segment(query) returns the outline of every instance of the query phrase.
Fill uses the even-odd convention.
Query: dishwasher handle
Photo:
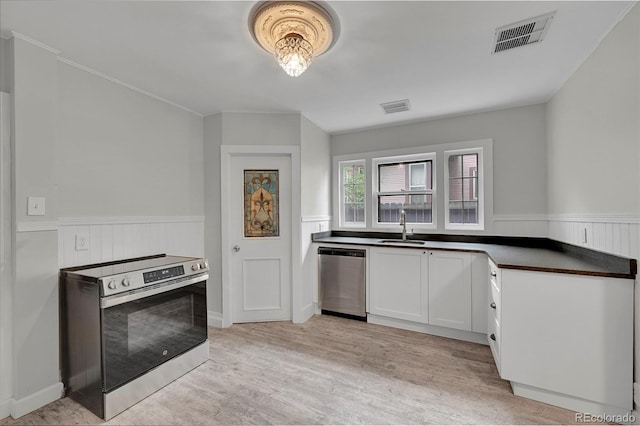
[[[362,257],[362,258],[366,257],[366,250],[350,249],[339,248],[319,247],[318,252],[319,255],[344,256],[353,257]]]

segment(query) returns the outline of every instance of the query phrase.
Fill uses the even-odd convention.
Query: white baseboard
[[[604,403],[593,401],[530,386],[514,382],[510,382],[515,396],[516,395],[553,405],[571,410],[576,411],[576,417],[574,420],[578,423],[591,423],[596,421],[603,422],[623,424],[633,423],[635,419],[633,415],[632,410],[619,407],[615,407]]]
[[[28,396],[17,400],[13,399],[9,401],[11,406],[10,411],[11,416],[16,419],[59,399],[63,396],[63,384],[59,382]]]
[[[301,323],[305,322],[315,315],[315,308],[313,303],[311,303],[305,307],[301,310]]]
[[[437,326],[392,318],[369,314],[367,316],[367,322],[369,323],[419,332],[449,338],[487,345],[488,345],[487,336],[486,334],[453,329]]]
[[[223,328],[223,318],[222,313],[212,311],[208,311],[207,315],[208,325],[209,326],[219,328]]]
[[[11,415],[11,399],[6,399],[8,400],[2,401],[0,403],[0,420],[1,420]]]

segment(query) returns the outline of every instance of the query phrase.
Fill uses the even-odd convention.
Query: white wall
[[[222,311],[221,242],[221,209],[225,207],[221,205],[220,176],[220,145],[300,145],[301,134],[300,123],[300,114],[279,113],[236,113],[224,112],[216,115],[209,116],[204,119],[204,156],[205,178],[206,182],[204,190],[206,208],[205,255],[210,261],[210,280],[208,286],[208,310],[221,317]]]
[[[12,89],[11,76],[12,61],[11,44],[7,39],[0,37],[0,91],[7,93],[10,93]]]
[[[58,93],[57,116],[59,131],[56,149],[57,176],[60,217],[81,217],[202,215],[204,211],[203,190],[203,118],[146,96],[62,62],[58,62]]]
[[[549,237],[563,241],[590,247],[598,250],[640,259],[640,16],[640,6],[636,5],[612,31],[548,103],[547,111],[548,133],[548,202],[550,217]],[[640,291],[636,278],[635,307],[635,381],[640,381]]]
[[[547,117],[548,125],[548,200],[550,219],[550,236],[559,240],[625,256],[640,258],[640,145],[640,7],[636,5],[608,35],[591,55],[548,103]]]
[[[302,248],[303,304],[310,305],[313,291],[313,283],[309,282],[304,269],[309,262],[308,253],[311,232],[317,232],[319,225],[328,230],[330,218],[330,190],[329,183],[330,173],[329,136],[309,120],[297,113],[229,113],[225,112],[206,117],[204,121],[205,165],[205,209],[206,213],[205,254],[210,261],[211,273],[209,291],[208,309],[217,316],[222,314],[222,304],[221,249],[220,245],[221,231],[221,207],[220,180],[220,145],[295,145],[301,147],[301,172],[302,192],[300,198],[302,218],[292,218],[302,222],[301,228]]]
[[[300,114],[296,113],[234,113],[222,112],[222,144],[227,145],[300,145],[301,132],[300,125]]]
[[[637,214],[640,210],[640,170],[638,166],[639,134],[638,112],[640,108],[640,64],[640,46],[638,36],[640,29],[640,9],[637,5],[609,34],[592,54],[548,103],[548,202],[550,214]]]
[[[57,231],[51,224],[57,222],[57,205],[54,169],[55,161],[55,144],[57,132],[55,110],[57,102],[56,53],[33,45],[14,37],[10,42],[13,54],[11,87],[13,108],[12,135],[13,164],[14,218],[21,225],[15,235],[14,276],[12,294],[13,388],[9,404],[11,415],[18,416],[60,397],[62,388],[59,372],[58,336]],[[42,216],[26,216],[27,196],[46,196],[46,214]],[[20,231],[27,225],[31,226],[29,233]]]
[[[15,279],[13,283],[13,324],[11,332],[13,343],[13,386],[10,401],[0,401],[0,407],[8,407],[12,416],[17,417],[60,397],[62,388],[59,369],[58,267],[164,252],[180,255],[204,255],[204,222],[203,121],[201,117],[60,61],[57,52],[15,37],[8,41],[14,78],[11,84],[14,117],[13,126],[15,213]],[[26,216],[27,196],[46,196],[46,216]],[[73,244],[76,232],[87,232],[90,236],[90,250],[77,252]]]
[[[5,92],[0,92],[0,379],[0,418],[6,417],[10,412],[10,400],[13,394],[13,314],[12,309],[13,301],[13,251],[15,236],[13,229],[13,213],[11,173],[11,95]]]
[[[221,207],[220,158],[220,147],[222,143],[222,113],[205,117],[204,122],[204,167],[205,183],[204,187],[205,209],[205,221],[206,225],[204,234],[205,244],[205,256],[209,261],[210,271],[207,286],[207,307],[209,311],[222,314],[222,286],[221,263]]]
[[[485,139],[493,139],[493,173],[494,219],[493,234],[545,236],[547,231],[546,224],[546,117],[544,104],[469,115],[335,135],[331,136],[331,156],[401,148]]]
[[[312,303],[317,301],[316,293],[317,285],[317,254],[313,249],[311,242],[311,233],[329,230],[331,219],[331,172],[330,139],[329,135],[308,119],[302,115],[301,120],[301,205],[302,219],[301,232],[302,262],[302,306],[313,308]]]
[[[301,121],[301,153],[302,205],[301,209],[303,217],[324,216],[331,216],[331,172],[330,139],[329,135],[303,115]]]

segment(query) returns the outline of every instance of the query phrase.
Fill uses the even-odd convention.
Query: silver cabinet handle
[[[240,251],[240,247],[239,245],[235,245],[233,248],[234,253],[235,252],[239,252]]]

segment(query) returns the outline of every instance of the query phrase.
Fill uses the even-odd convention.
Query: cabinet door
[[[426,323],[428,318],[427,287],[426,283],[428,266],[424,250],[384,248],[375,248],[370,251],[370,313],[378,315],[417,322]]]
[[[471,254],[451,251],[429,251],[429,263],[429,301],[428,305],[429,315],[429,324],[468,331],[472,330],[471,279]]]

